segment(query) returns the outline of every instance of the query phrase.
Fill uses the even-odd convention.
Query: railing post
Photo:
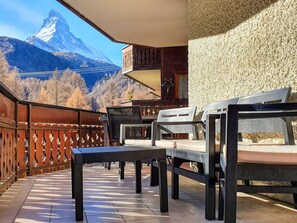
[[[14,168],[15,172],[15,181],[17,180],[18,176],[18,111],[19,113],[18,108],[18,106],[19,104],[17,100],[15,103],[15,131],[14,144],[15,160]]]
[[[27,132],[26,137],[28,144],[28,166],[29,164],[28,169],[28,175],[32,175],[32,173],[31,156],[33,152],[32,153],[33,148],[31,148],[31,133],[32,129],[31,122],[31,108],[32,108],[31,104],[28,104],[27,108],[28,108],[27,114],[28,114],[27,118],[28,128]]]
[[[82,133],[81,118],[81,111],[78,111],[78,124],[79,128],[78,133],[79,134],[78,147],[82,147]]]

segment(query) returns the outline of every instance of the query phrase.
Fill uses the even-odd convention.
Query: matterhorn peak
[[[48,15],[49,19],[51,17],[55,17],[64,19],[61,15],[61,14],[56,11],[52,9],[51,11],[50,9],[49,16]]]
[[[52,9],[49,13],[49,14],[48,18],[44,20],[44,23],[42,27],[45,27],[52,24],[55,24],[56,28],[57,29],[61,29],[65,32],[70,32],[70,29],[68,24],[66,20],[62,15],[57,12],[53,10]]]
[[[61,33],[68,34],[70,30],[69,26],[67,22],[64,17],[63,17],[57,12],[53,10],[52,9],[49,13],[49,16],[45,19],[43,20],[43,24],[39,31],[32,36],[27,39],[27,42],[31,43],[32,41],[31,39],[35,37],[45,42],[49,42],[51,39],[55,38],[55,35]]]
[[[79,54],[91,59],[92,59],[109,63],[113,63],[103,54],[97,50],[91,49],[80,39],[76,37],[70,32],[70,28],[65,18],[59,13],[51,9],[47,18],[43,20],[43,24],[38,32],[27,38],[26,42],[27,42],[49,52],[71,52]]]

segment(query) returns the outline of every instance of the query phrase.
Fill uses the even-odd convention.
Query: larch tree
[[[39,95],[42,89],[44,90],[45,88],[45,81],[42,81],[36,78],[27,78],[23,80],[22,79],[23,92],[23,96],[22,100],[37,102],[42,102],[38,100],[41,98],[40,97],[40,95]],[[42,103],[44,103],[43,101]]]
[[[11,70],[7,61],[2,51],[0,49],[0,81],[5,85],[17,96],[21,98],[23,97],[23,91],[20,76],[19,78],[19,73],[17,68],[15,68]]]
[[[77,86],[81,90],[83,94],[87,94],[88,92],[88,91],[85,81],[80,74],[76,73],[77,72],[72,71],[72,73],[70,77],[70,82],[71,86],[75,88],[76,90]]]
[[[89,110],[90,108],[86,95],[84,95],[82,91],[81,91],[79,87],[77,87],[67,101],[66,105],[67,107],[71,107],[79,109],[85,109]]]
[[[56,70],[55,70],[52,75],[52,76],[46,83],[46,89],[51,99],[52,102],[53,100],[53,104],[56,105],[62,106],[63,104],[63,100],[62,93],[65,92],[65,88],[64,83],[61,82],[59,72]]]
[[[62,101],[62,105],[65,105],[66,107],[67,101],[71,96],[76,88],[79,88],[82,92],[83,95],[86,95],[88,92],[88,88],[87,90],[86,84],[84,80],[81,76],[81,75],[75,72],[68,68],[63,73],[60,79],[60,82],[63,83],[64,86],[62,91],[60,91],[60,97]]]
[[[9,72],[8,77],[6,79],[6,83],[5,83],[10,90],[17,96],[22,99],[24,96],[24,92],[22,82],[20,76],[19,78],[19,73],[17,68],[15,68],[10,71]]]
[[[47,90],[44,87],[40,89],[38,100],[39,103],[49,104],[53,104],[53,100]]]
[[[1,49],[0,52],[0,81],[4,83],[5,83],[8,77],[9,71],[9,65]]]
[[[10,72],[9,65],[2,51],[0,49],[0,80],[3,84],[9,88],[10,88],[9,83],[9,74]],[[10,90],[12,90],[11,88]]]

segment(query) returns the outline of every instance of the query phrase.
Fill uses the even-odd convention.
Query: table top
[[[151,147],[131,146],[110,146],[106,147],[100,147],[78,148],[72,148],[72,158],[76,164],[76,162],[80,163],[107,162],[122,161],[134,161],[138,160],[157,159],[161,159],[166,158],[166,149],[155,148]]]

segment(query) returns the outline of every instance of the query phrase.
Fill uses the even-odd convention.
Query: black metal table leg
[[[167,173],[166,158],[162,159],[159,159],[159,179],[160,185],[159,185],[160,203],[160,211],[163,212],[168,212],[168,196],[167,179]]]
[[[75,156],[73,167],[73,179],[72,179],[74,187],[75,203],[76,215],[76,221],[84,220],[83,219],[83,180],[82,161],[82,155],[80,154]]]
[[[142,191],[141,173],[142,164],[141,161],[135,161],[135,170],[136,186],[136,193],[141,193]]]
[[[180,159],[176,158],[173,157],[171,163],[172,161],[172,165],[171,180],[171,198],[174,199],[179,199],[179,175],[175,173],[175,168],[179,168],[182,164],[184,162]]]
[[[71,177],[72,191],[72,198],[75,198],[75,188],[74,183],[75,185],[74,181],[75,183],[74,170],[74,161],[72,157],[71,158]]]
[[[119,173],[120,179],[124,179],[125,164],[125,162],[121,162],[123,161],[119,162]]]
[[[154,166],[154,162],[155,162],[157,161],[153,160],[151,162],[151,175],[150,182],[150,186],[155,186],[159,185],[159,180],[158,171],[158,167]]]

